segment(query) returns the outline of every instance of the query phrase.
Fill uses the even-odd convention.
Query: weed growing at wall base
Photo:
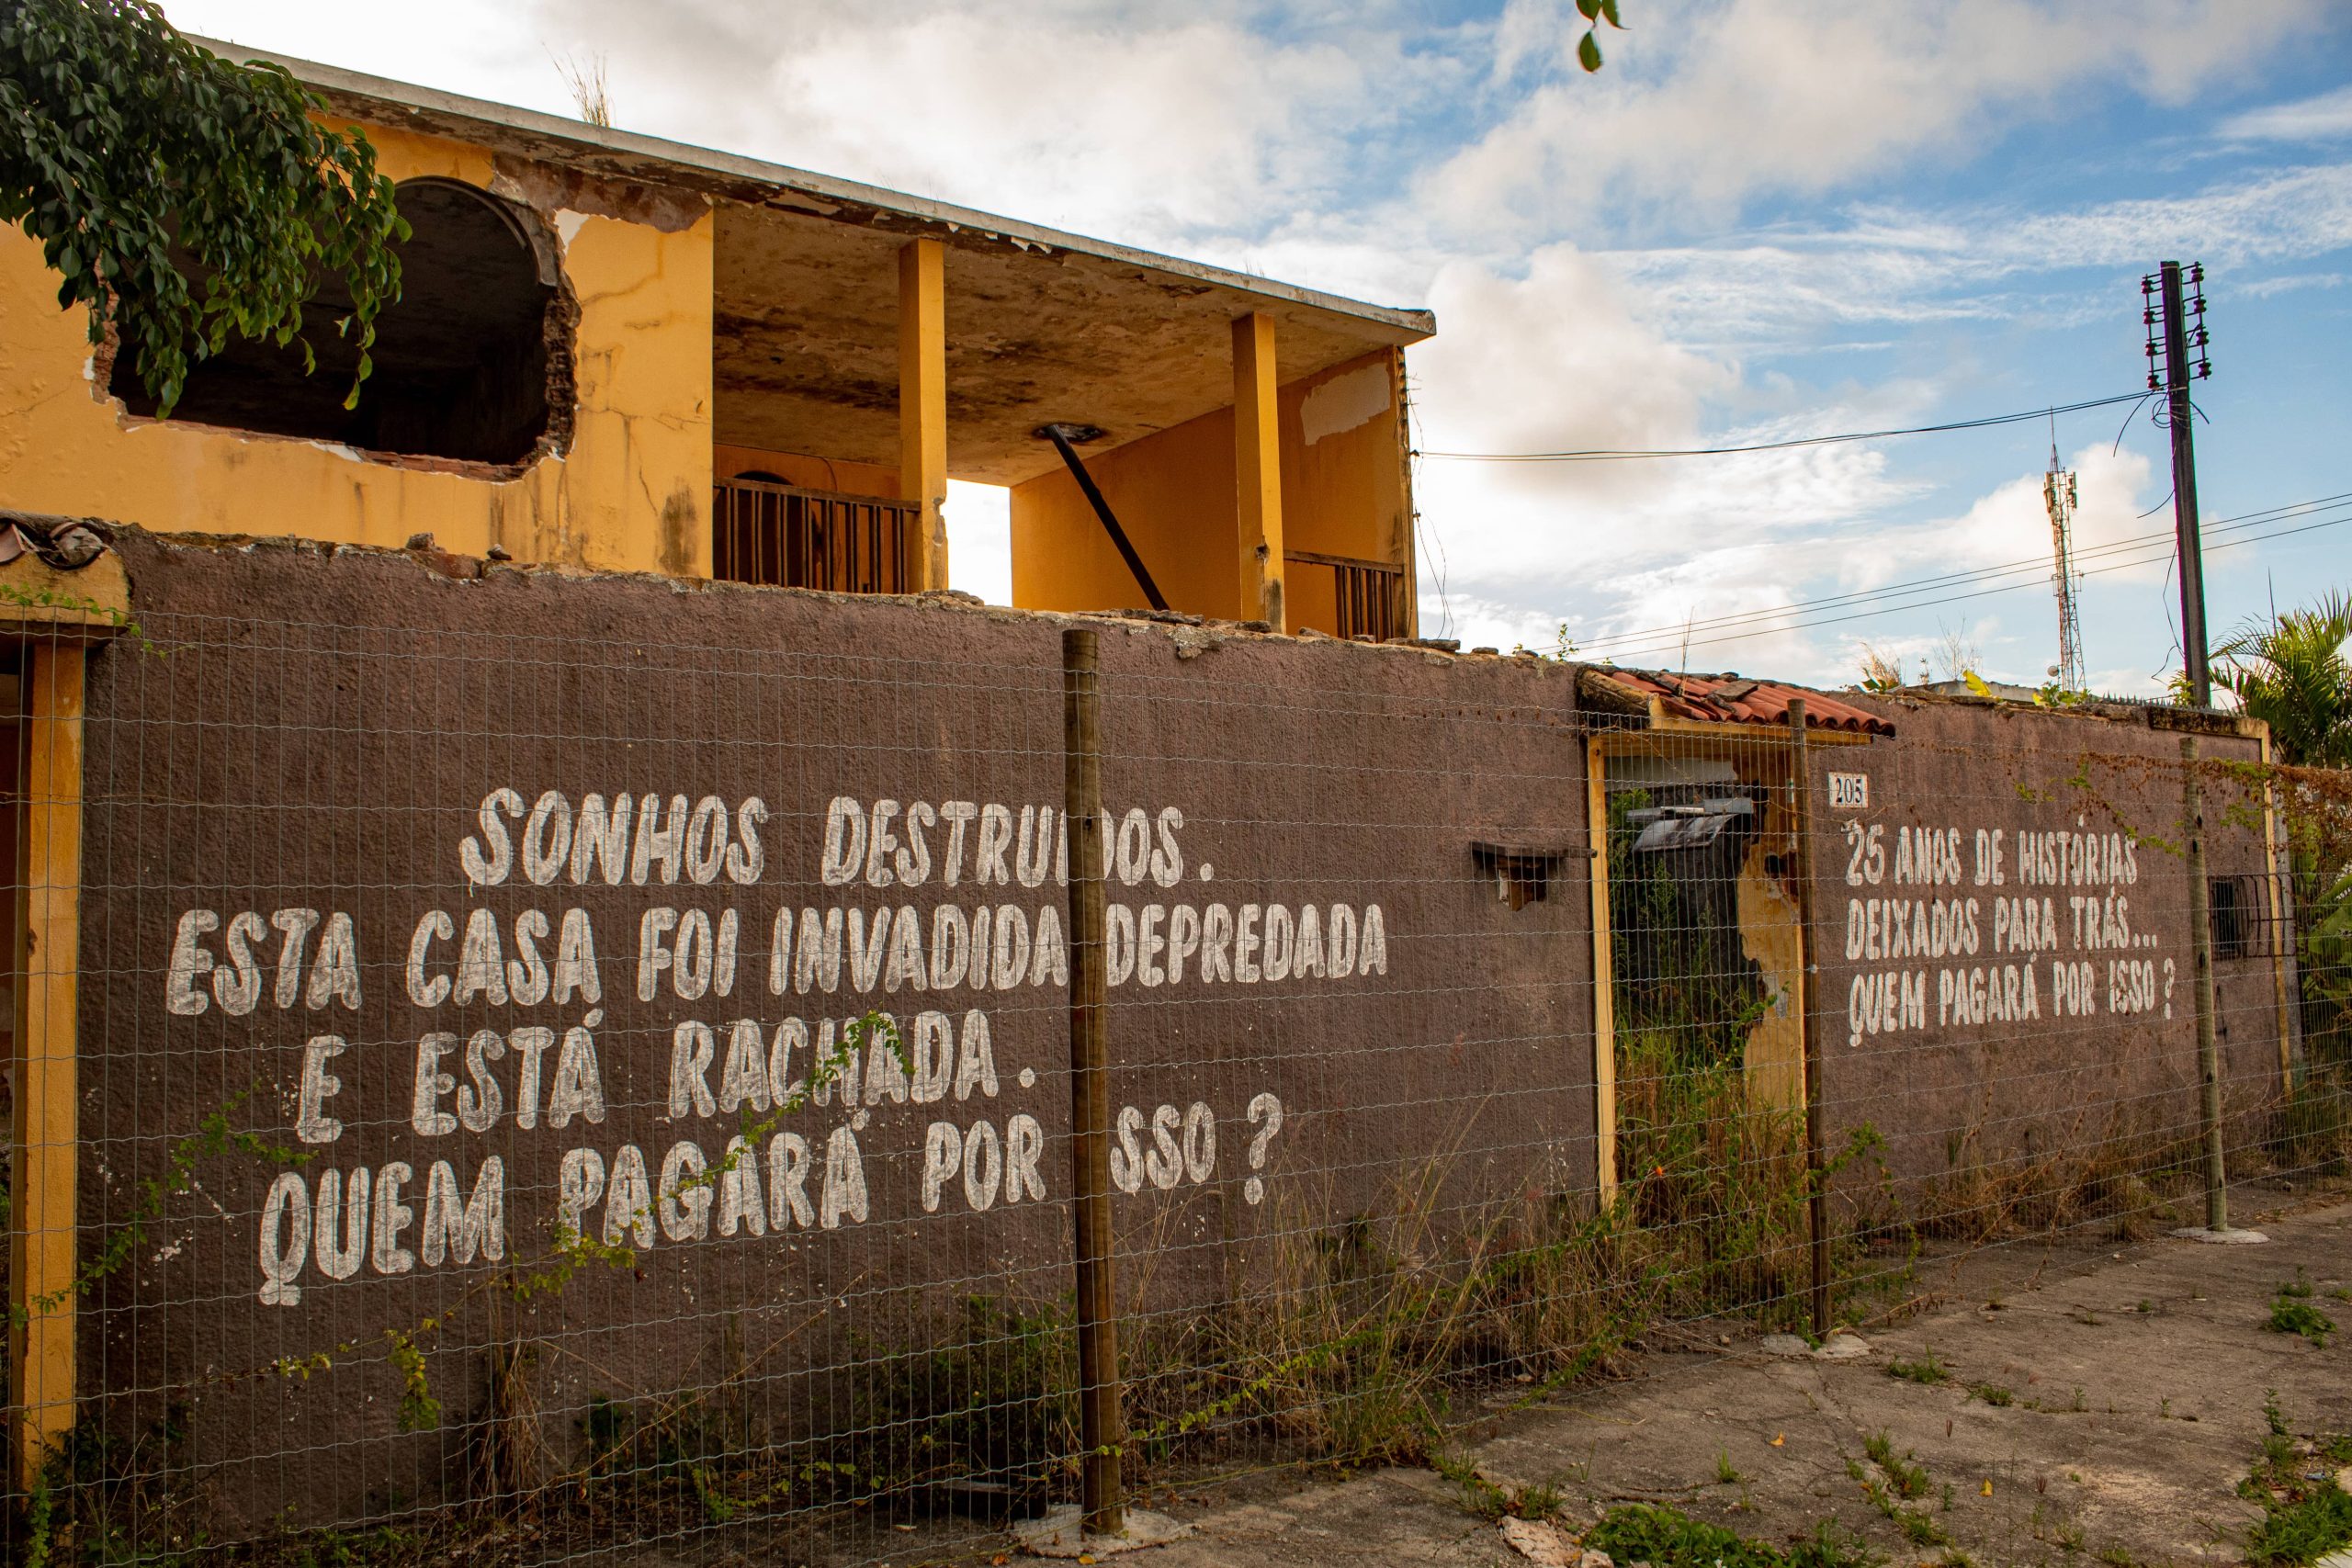
[[[2302,1568],[2352,1542],[2352,1497],[2338,1485],[2337,1477],[2352,1461],[2352,1435],[2322,1435],[2298,1440],[2288,1432],[2273,1396],[2264,1406],[2268,1427],[2261,1456],[2237,1491],[2262,1508],[2263,1516],[2245,1535],[2247,1559],[2258,1568]]]

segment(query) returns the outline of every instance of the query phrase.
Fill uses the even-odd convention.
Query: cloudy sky
[[[1433,306],[1441,335],[1410,357],[1424,453],[1712,446],[1974,418],[2134,391],[2144,374],[2138,278],[2165,257],[2206,264],[2214,368],[2197,430],[2215,627],[2351,580],[2352,475],[2352,17],[2341,0],[1628,0],[1598,77],[1573,63],[1583,25],[1569,2],[1147,5],[1125,0],[571,1],[481,6],[410,0],[393,11],[256,0],[165,0],[185,29],[553,112],[571,110],[556,59],[605,58],[616,123],[1392,303]],[[1624,661],[1850,680],[1863,642],[1940,675],[1954,647],[1988,675],[2038,683],[2056,653],[2041,488],[2052,432],[2038,421],[1970,433],[1733,457],[1616,464],[1504,464],[1425,456],[1419,464],[1424,627],[1484,644],[1577,647]],[[2059,417],[2055,440],[2079,479],[2086,663],[2098,689],[2145,693],[2177,657],[2165,433],[2122,406]],[[962,585],[1004,596],[1001,500],[966,486],[952,502]]]

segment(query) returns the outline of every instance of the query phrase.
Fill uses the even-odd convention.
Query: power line
[[[1715,629],[1743,622],[1776,618],[1797,611],[1847,605],[2046,569],[2047,558],[2035,557],[1793,603],[1766,610],[1736,612],[1719,616],[1604,635],[1593,640],[1596,647],[1679,633],[1687,629]],[[2211,521],[2204,528],[2209,536],[2309,513],[2352,501],[2352,491]],[[2166,528],[2075,550],[2075,559],[2094,559],[2173,538],[2173,530]]]
[[[2039,579],[2032,578],[1928,599],[1858,609],[1851,614],[1800,619],[1781,625],[1766,625],[1773,616],[1787,614],[1786,609],[1755,614],[1752,624],[1729,626],[1715,636],[1650,643],[1629,649],[1622,646],[1622,639],[1611,639],[1613,659],[1666,651],[1678,647],[1702,647],[1776,633],[1810,629],[2041,586]],[[2211,551],[2282,538],[2352,522],[2352,510],[2344,514],[2292,527],[2222,540],[2208,547]],[[2123,570],[2169,558],[2169,544],[2166,547],[2083,571],[2085,577]],[[1579,654],[1595,651],[1579,648]]]
[[[2020,574],[2038,581],[2046,563],[2038,559],[1978,569],[1765,609],[1738,612],[1701,621],[1604,636],[1594,639],[1594,647],[1614,645],[1636,638],[1649,638],[1695,629],[1719,630],[1742,625],[1773,620],[1797,611],[1865,605],[1877,601],[1899,599],[1941,588],[1964,587]],[[2120,564],[2140,566],[2165,557],[2172,547],[2170,531],[2133,537],[2074,552],[2076,559],[2101,559],[2128,552],[2148,551]],[[2256,525],[2250,521],[2232,527],[2211,526],[2209,534],[2226,534]],[[1904,608],[1902,604],[1886,604],[1884,608]],[[2283,517],[2260,520],[2284,521]]]
[[[1758,625],[1730,629],[1712,637],[1693,638],[1680,647],[1707,646],[1770,634],[1807,629],[1950,604],[2039,586],[2038,581],[2030,580],[1928,599],[1859,610],[1852,614],[1807,619],[1779,626]],[[2282,537],[2352,522],[2352,513],[2301,526],[2222,541],[2210,547],[2216,550]],[[2169,548],[2084,571],[2085,577],[2126,570],[2170,558]],[[1609,657],[1614,658],[1667,651],[1678,646],[1676,642],[1659,642],[1631,649],[1620,649]]]
[[[1891,615],[2038,586],[2039,578],[2028,579],[1898,604],[1860,604],[1852,614],[1807,617],[1773,625],[1785,611],[1758,612],[1737,621],[1728,621],[1718,626],[1716,636],[1691,639],[1688,646],[1702,646]],[[2218,549],[2278,538],[2352,522],[2352,513],[2301,526],[2220,541],[2210,547]],[[2101,575],[2171,559],[2169,541],[2164,546],[2125,559],[2085,570],[2082,576]],[[1610,642],[1607,657],[1617,658],[1665,652],[1677,647],[1680,637],[1646,642],[1629,649],[1620,638]]]
[[[2052,417],[2056,415],[2143,400],[2147,393],[2134,392],[1993,416],[1917,426],[1817,435],[1745,445],[1701,448],[1662,449],[1593,449],[1537,453],[1505,453],[1418,451],[1413,455],[1427,459],[1501,462],[1582,462],[1672,458],[1738,455],[1930,434],[1968,431]]]

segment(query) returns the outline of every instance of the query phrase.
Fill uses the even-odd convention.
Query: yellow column
[[[943,513],[946,479],[944,276],[944,247],[938,240],[920,239],[906,243],[899,252],[899,399],[901,498],[921,504],[906,542],[907,592],[948,587],[948,547]]]
[[[1274,321],[1263,313],[1250,313],[1233,321],[1233,365],[1240,608],[1242,617],[1267,620],[1278,633],[1288,629],[1283,597],[1283,553]]]
[[[29,644],[24,668],[28,730],[23,805],[24,861],[16,1018],[17,1071],[13,1126],[17,1177],[10,1246],[11,1322],[8,1394],[15,1419],[15,1485],[25,1494],[74,1419],[77,1123],[76,1023],[85,650],[77,642],[39,641]]]

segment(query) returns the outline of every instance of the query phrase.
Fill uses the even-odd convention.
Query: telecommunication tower
[[[2059,613],[2059,664],[2052,671],[2064,692],[2084,691],[2085,675],[2077,599],[2079,578],[2073,558],[2071,525],[2077,500],[2077,475],[2062,468],[2053,432],[2051,463],[2045,477],[2044,491],[2053,541],[2053,581]]]

